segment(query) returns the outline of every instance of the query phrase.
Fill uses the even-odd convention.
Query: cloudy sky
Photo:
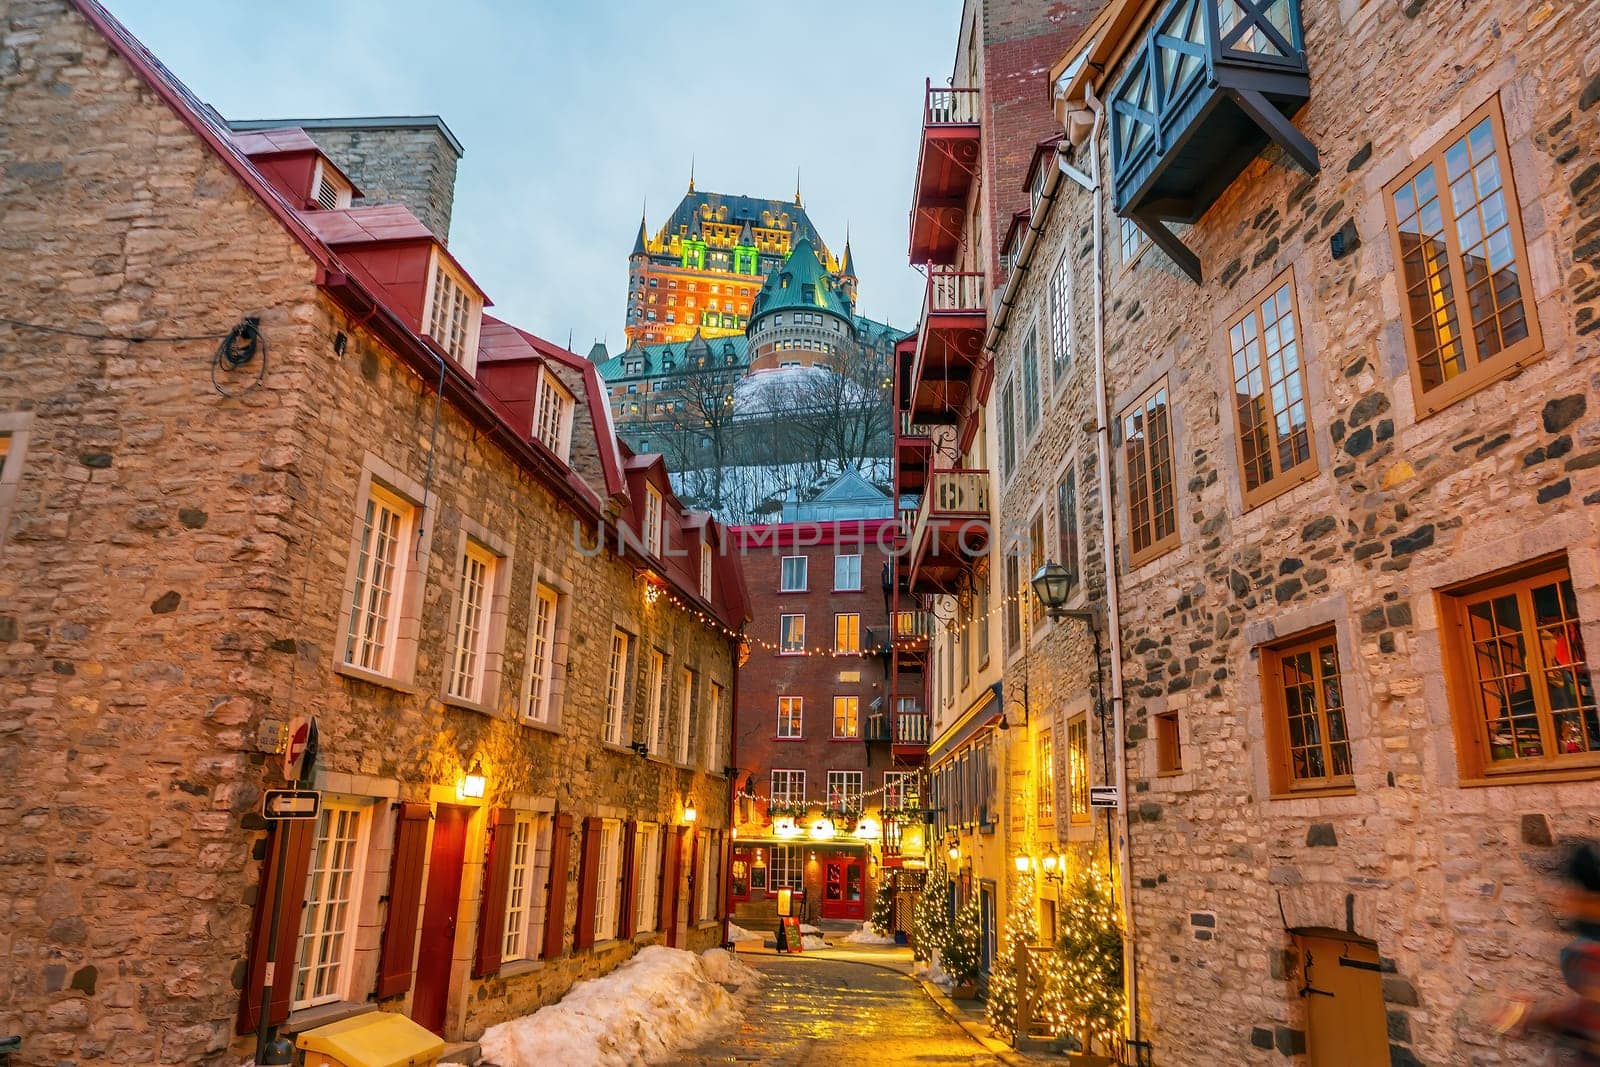
[[[562,343],[570,330],[580,353],[595,338],[607,338],[615,352],[622,335],[628,252],[646,199],[653,232],[685,191],[692,156],[700,189],[774,197],[792,196],[798,166],[805,207],[830,244],[841,248],[848,223],[861,278],[860,309],[872,317],[909,327],[921,307],[921,279],[906,263],[906,226],[925,76],[941,83],[951,68],[961,0],[822,0],[804,5],[700,0],[670,4],[632,0],[430,0],[108,0],[113,11],[192,89],[230,118],[440,114],[467,149],[459,174],[450,246],[496,303],[497,314]]]

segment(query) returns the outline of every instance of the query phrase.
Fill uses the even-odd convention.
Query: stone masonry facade
[[[1482,1005],[1558,989],[1554,870],[1562,840],[1591,835],[1600,798],[1592,767],[1568,759],[1521,776],[1485,773],[1471,756],[1472,694],[1452,666],[1456,593],[1549,563],[1569,570],[1584,645],[1600,647],[1600,407],[1596,235],[1600,230],[1600,10],[1591,5],[1303,2],[1312,97],[1293,122],[1318,150],[1321,172],[1311,178],[1270,148],[1180,238],[1201,260],[1205,281],[1195,285],[1151,245],[1123,262],[1119,219],[1105,213],[1105,341],[1114,451],[1115,577],[1121,591],[1139,1015],[1159,1063],[1301,1063],[1316,1037],[1303,989],[1314,984],[1296,937],[1329,932],[1376,948],[1390,1063],[1524,1063],[1547,1055],[1536,1041],[1495,1035]],[[1521,209],[1521,293],[1543,341],[1520,368],[1435,411],[1415,387],[1387,197],[1393,182],[1487,104],[1504,118],[1500,171]],[[1245,504],[1228,325],[1287,277],[1292,285],[1315,469],[1278,496]],[[1269,662],[1285,637],[1329,634],[1341,676],[1352,769],[1347,785],[1317,790],[1285,788]],[[1164,383],[1170,416],[1177,531],[1172,548],[1136,562],[1130,554],[1127,451],[1119,416]],[[1068,181],[1025,286],[1039,286],[1061,253],[1073,263],[1075,367],[1092,357],[1092,203],[1089,193]],[[1018,519],[1059,465],[1089,444],[1076,370],[1004,498]],[[1078,460],[1084,531],[1092,529],[1093,468]],[[1176,718],[1178,765],[1162,754],[1159,733]],[[1592,692],[1592,666],[1580,665],[1575,691]],[[1067,158],[1088,173],[1088,141]]]
[[[315,262],[288,230],[76,5],[57,0],[0,3],[0,272],[4,315],[83,334],[127,336],[221,335],[246,314],[258,316],[267,346],[259,387],[224,369],[211,378],[215,340],[139,344],[0,324],[0,429],[13,435],[6,477],[18,477],[0,567],[0,811],[0,952],[6,961],[0,1032],[25,1035],[18,1063],[232,1064],[250,1056],[254,1043],[235,1034],[268,838],[260,814],[263,789],[283,785],[274,733],[294,714],[315,714],[322,730],[316,787],[359,815],[360,854],[347,953],[335,1001],[289,1015],[290,1030],[361,1009],[411,1011],[412,993],[374,998],[398,810],[406,803],[468,809],[444,1035],[454,1040],[558,998],[574,981],[608,970],[640,945],[665,939],[698,950],[723,939],[690,860],[726,841],[729,790],[713,739],[701,734],[687,763],[637,756],[624,742],[642,733],[645,683],[639,656],[627,660],[622,745],[600,739],[614,629],[661,647],[731,694],[737,647],[720,624],[646,592],[637,553],[575,551],[593,540],[593,522],[556,477],[529,469],[317,287]],[[471,978],[491,811],[676,827],[684,841],[669,929],[574,949],[583,849],[573,833],[559,951]],[[373,478],[425,501],[415,588],[415,665],[408,679],[376,679],[339,669],[362,493]],[[469,536],[503,554],[491,625],[489,691],[473,705],[444,698],[464,542]],[[549,727],[520,721],[534,581],[561,591],[554,636],[559,711]],[[688,707],[674,696],[670,721],[712,730],[701,700]],[[482,800],[462,796],[463,775],[476,760],[487,778]]]

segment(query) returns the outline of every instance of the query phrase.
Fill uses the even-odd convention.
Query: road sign
[[[268,820],[315,819],[320,812],[321,792],[314,790],[302,790],[280,789],[266,791],[263,806],[263,817]]]
[[[1119,807],[1119,800],[1118,787],[1114,785],[1097,785],[1090,787],[1090,807],[1095,808],[1110,808],[1114,809]]]
[[[283,753],[283,770],[285,779],[292,784],[300,780],[304,767],[304,761],[309,749],[315,745],[316,733],[316,726],[313,718],[305,715],[297,715],[291,719],[287,729]]]

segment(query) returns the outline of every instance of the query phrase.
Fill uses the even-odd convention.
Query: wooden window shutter
[[[563,949],[566,897],[569,869],[570,844],[572,833],[572,815],[562,812],[555,815],[552,831],[549,877],[547,886],[545,924],[542,958],[555,958],[561,956]]]
[[[701,870],[700,865],[700,852],[703,833],[697,828],[690,831],[691,846],[688,873],[686,918],[689,926],[693,926],[699,919],[698,911],[701,889],[699,882]]]
[[[628,820],[623,825],[623,839],[619,893],[619,907],[618,938],[623,939],[631,938],[635,931],[635,883],[637,820]]]
[[[303,903],[311,852],[314,845],[317,820],[284,820],[276,823],[269,837],[253,919],[246,983],[241,995],[237,1032],[241,1034],[254,1033],[258,1026],[260,1001],[265,981],[266,949],[272,911],[277,904],[273,899],[274,877],[280,851],[286,859],[282,904],[275,957],[275,980],[268,1012],[270,1022],[276,1024],[287,1019],[296,965]]]
[[[660,926],[666,933],[666,945],[675,948],[677,939],[676,924],[679,896],[681,856],[685,827],[672,827],[669,832],[663,857],[663,883],[661,899]]]
[[[515,832],[516,813],[509,808],[497,808],[490,811],[482,897],[480,905],[476,947],[471,975],[476,978],[498,973],[502,961],[505,927],[505,911]]]
[[[411,988],[426,855],[431,808],[426,802],[407,802],[399,805],[388,897],[388,907],[382,937],[376,995],[380,999],[403,994]]]
[[[603,820],[597,816],[589,816],[584,819],[581,857],[580,861],[576,928],[574,934],[574,948],[578,950],[589,948],[594,944],[596,907],[598,900],[598,888],[596,884]]]

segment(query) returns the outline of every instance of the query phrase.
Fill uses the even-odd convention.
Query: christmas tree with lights
[[[1012,897],[998,956],[992,963],[987,993],[986,1015],[991,1031],[1012,1041],[1027,1034],[1017,1034],[1017,1008],[1019,996],[1026,986],[1026,976],[1018,967],[1020,953],[1026,966],[1026,948],[1039,942],[1039,932],[1036,912],[1034,878],[1031,872],[1019,873]]]
[[[870,922],[874,931],[883,937],[893,936],[895,931],[894,912],[894,898],[895,892],[891,881],[886,879],[878,888],[875,895]]]
[[[1086,1050],[1094,1040],[1104,1042],[1121,1029],[1125,1011],[1123,980],[1123,948],[1117,905],[1110,883],[1099,869],[1090,864],[1067,878],[1058,907],[1061,928],[1055,951],[1049,954],[1039,1012],[1057,1035],[1075,1034]]]
[[[964,907],[958,908],[940,957],[941,967],[957,987],[975,981],[979,975],[982,933],[979,904],[975,894]]]
[[[914,958],[923,961],[930,960],[936,950],[942,952],[948,939],[951,926],[951,916],[947,905],[950,884],[947,872],[942,866],[935,866],[929,870],[913,914],[913,942]]]

